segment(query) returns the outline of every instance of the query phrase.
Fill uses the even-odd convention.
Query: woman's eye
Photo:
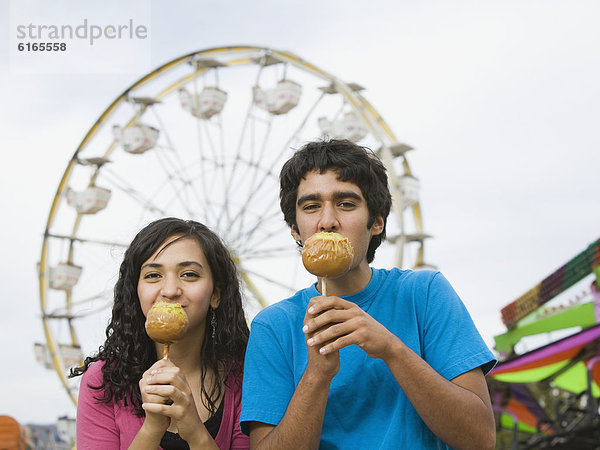
[[[200,276],[197,273],[193,272],[186,272],[182,274],[183,279],[184,278],[197,278]]]
[[[146,279],[155,279],[160,277],[160,274],[154,272],[150,272],[150,273],[145,274],[143,278]]]

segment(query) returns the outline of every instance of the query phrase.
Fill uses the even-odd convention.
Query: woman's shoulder
[[[238,363],[230,362],[227,370],[225,382],[226,387],[235,388],[233,389],[241,388],[243,377],[243,372],[244,368],[243,365],[243,361]]]
[[[239,366],[236,370],[231,370],[227,376],[225,383],[224,401],[227,408],[236,407],[234,406],[241,403],[242,386],[243,376],[243,366]]]
[[[97,386],[101,385],[103,380],[103,376],[102,369],[105,363],[104,361],[100,360],[94,362],[90,364],[82,376],[82,380],[81,384]]]

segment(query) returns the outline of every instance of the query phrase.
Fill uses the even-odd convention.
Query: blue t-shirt
[[[389,270],[373,269],[371,280],[365,289],[344,299],[355,303],[399,338],[441,375],[449,380],[480,365],[486,374],[497,361],[483,341],[461,300],[441,273],[432,271]],[[425,449],[448,448],[427,427],[412,406],[383,360],[371,358],[355,344],[340,350],[340,370],[331,382],[322,431],[320,449],[366,449]],[[276,425],[281,421],[296,387],[304,372],[308,361],[304,334],[301,329],[309,300],[319,294],[314,285],[298,292],[292,297],[265,308],[253,320],[246,355],[243,385],[241,423],[242,431],[248,433],[248,421],[256,421]]]

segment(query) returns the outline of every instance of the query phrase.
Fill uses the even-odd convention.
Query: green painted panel
[[[505,413],[501,413],[500,418],[500,425],[502,428],[513,429],[514,427],[514,421],[511,415]],[[517,421],[518,430],[529,433],[535,433],[538,431],[534,428],[522,422]]]
[[[519,325],[503,334],[494,337],[496,350],[500,352],[511,352],[513,346],[520,341],[522,337],[578,326],[585,328],[595,324],[594,311],[594,306],[593,302],[589,302],[571,308],[564,311],[536,321],[530,322],[523,326]]]
[[[588,374],[584,362],[579,362],[571,368],[555,378],[554,383],[556,386],[564,390],[578,394],[588,389],[587,386]],[[595,398],[600,396],[600,390],[596,384],[597,383],[592,383],[592,394]]]
[[[487,375],[490,377],[502,382],[517,383],[522,383],[537,382],[552,375],[565,366],[571,361],[567,360],[537,368],[525,370],[521,371],[495,375]]]

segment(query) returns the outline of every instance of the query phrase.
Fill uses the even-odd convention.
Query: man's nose
[[[327,232],[337,231],[339,228],[339,224],[337,216],[335,209],[333,205],[329,203],[325,203],[323,207],[319,222],[319,231],[329,231]]]

